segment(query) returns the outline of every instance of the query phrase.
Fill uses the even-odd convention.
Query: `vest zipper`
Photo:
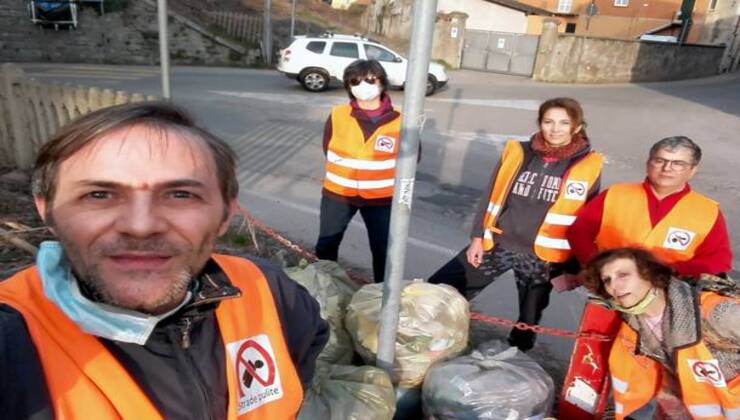
[[[190,382],[197,392],[193,393],[199,396],[200,415],[193,418],[204,419],[212,419],[209,399],[201,376],[195,367],[195,362],[187,350],[190,346],[190,331],[192,327],[192,322],[188,317],[184,317],[184,321],[181,325],[182,330],[181,335],[181,342],[179,346],[173,340],[176,358],[181,366],[186,375],[190,378]]]
[[[181,345],[182,349],[187,349],[191,346],[190,335],[190,331],[192,327],[192,322],[189,317],[185,317],[184,322],[181,327]]]

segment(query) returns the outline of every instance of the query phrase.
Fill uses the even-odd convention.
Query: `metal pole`
[[[295,16],[296,4],[296,0],[292,0],[291,13],[291,17],[290,36],[291,40],[293,39],[295,30]]]
[[[271,66],[272,62],[272,39],[271,16],[271,0],[265,0],[263,22],[263,40],[264,58],[266,66]]]
[[[414,18],[403,108],[400,149],[397,161],[389,236],[388,256],[386,264],[378,342],[377,366],[389,372],[393,370],[393,364],[400,306],[401,282],[403,277],[408,233],[422,119],[434,27],[436,18],[437,0],[416,0],[414,6]]]
[[[167,0],[158,0],[158,14],[159,36],[160,53],[161,73],[161,80],[162,94],[163,98],[168,100],[171,99],[170,86],[170,69],[168,43],[168,27]]]

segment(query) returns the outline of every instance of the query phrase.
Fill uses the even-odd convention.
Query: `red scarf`
[[[377,109],[371,110],[365,110],[360,108],[355,98],[350,101],[350,104],[354,110],[361,112],[369,118],[376,118],[380,117],[393,110],[391,99],[389,95],[385,93],[381,93],[381,100],[380,105]]]
[[[540,131],[531,138],[531,147],[533,151],[542,157],[547,161],[556,161],[570,158],[576,154],[589,144],[589,142],[587,138],[579,133],[574,134],[570,143],[561,147],[554,147],[549,145],[545,140]]]

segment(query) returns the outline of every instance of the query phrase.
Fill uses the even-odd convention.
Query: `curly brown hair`
[[[601,270],[606,264],[619,259],[630,259],[635,262],[639,275],[644,279],[649,281],[653,287],[664,290],[667,288],[673,274],[673,269],[659,261],[648,251],[638,248],[617,248],[602,252],[592,259],[584,269],[582,285],[591,292],[600,297],[608,299],[612,297],[606,291],[603,280],[601,276]]]

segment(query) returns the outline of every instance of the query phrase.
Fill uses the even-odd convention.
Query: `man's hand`
[[[467,260],[473,267],[478,268],[482,262],[484,250],[483,249],[483,241],[480,237],[472,238],[466,253]]]

